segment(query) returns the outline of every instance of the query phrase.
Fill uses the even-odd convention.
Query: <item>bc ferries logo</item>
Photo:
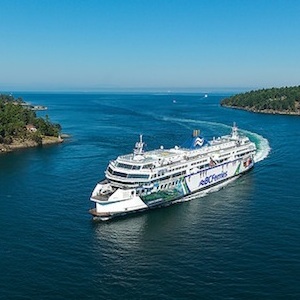
[[[199,186],[200,188],[200,186],[204,186],[208,184],[211,184],[222,179],[223,179],[227,177],[227,172],[222,172],[222,173],[215,175],[217,174],[215,174],[208,176],[204,179],[200,181]]]
[[[204,142],[204,139],[202,139],[199,137],[197,137],[194,141],[194,147],[198,146],[202,146]]]

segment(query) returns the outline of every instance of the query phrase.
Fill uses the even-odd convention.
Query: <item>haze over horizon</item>
[[[300,27],[300,2],[294,0],[284,1],[280,0],[266,1],[211,0],[193,1],[174,0],[148,1],[144,0],[112,1],[34,0],[0,0],[0,46],[0,91],[51,91],[146,90],[170,91],[179,90],[215,91],[238,90],[299,85],[300,71],[300,41],[298,32]]]

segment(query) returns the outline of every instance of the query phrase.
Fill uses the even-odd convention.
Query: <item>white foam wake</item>
[[[254,159],[256,163],[265,159],[269,154],[271,150],[268,140],[259,134],[244,130],[240,130],[246,135],[249,136],[250,139],[254,140],[257,148],[257,151],[255,155]]]

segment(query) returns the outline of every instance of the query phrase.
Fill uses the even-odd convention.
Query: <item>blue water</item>
[[[48,106],[48,110],[38,115],[48,114],[53,122],[59,122],[70,137],[63,144],[26,150],[0,156],[0,298],[7,299],[300,299],[300,159],[300,117],[264,115],[223,108],[218,105],[223,95],[209,95],[206,99],[200,94],[94,94],[90,93],[66,94],[40,94],[20,93],[15,95],[35,104]],[[192,129],[200,129],[203,136],[208,138],[229,133],[233,121],[258,145],[257,164],[253,170],[220,190],[192,200],[127,218],[105,223],[93,222],[87,210],[92,206],[88,198],[97,181],[103,178],[108,161],[119,155],[131,152],[139,134],[143,133],[148,149],[180,145],[190,134]]]

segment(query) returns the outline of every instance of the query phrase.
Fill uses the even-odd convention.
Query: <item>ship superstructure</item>
[[[254,164],[254,155],[256,151],[256,146],[248,137],[240,135],[235,124],[230,135],[223,136],[207,141],[201,136],[199,130],[194,130],[192,136],[182,146],[169,149],[162,148],[145,152],[142,134],[136,144],[133,153],[121,156],[110,162],[105,172],[105,179],[98,183],[92,192],[91,201],[95,202],[95,207],[89,211],[94,217],[106,220],[113,217],[160,206],[168,205],[181,198],[219,184],[233,177],[241,174],[251,169]]]

